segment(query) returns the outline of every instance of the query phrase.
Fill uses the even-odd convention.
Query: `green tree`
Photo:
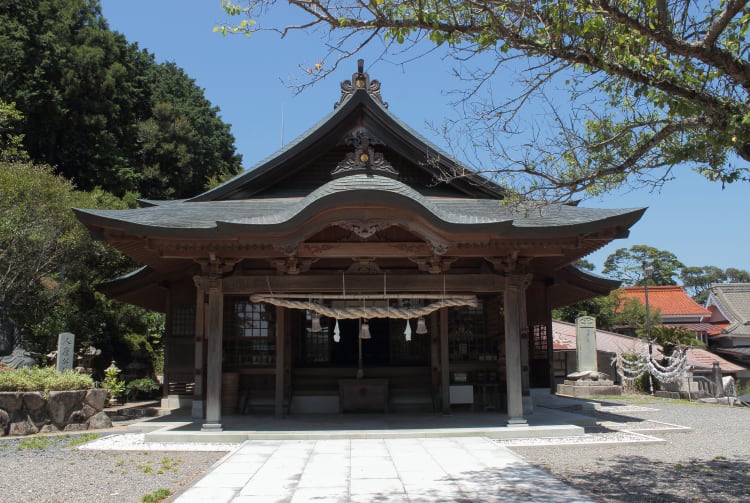
[[[733,268],[727,268],[725,272],[727,277],[727,281],[733,283],[750,283],[750,272],[744,270]]]
[[[148,114],[149,106],[142,80],[143,71],[151,58],[126,41],[123,36],[108,30],[97,0],[42,0],[33,2],[15,0],[5,3],[0,12],[0,62],[0,99],[15,102],[25,118],[20,132],[24,134],[24,146],[34,161],[51,165],[82,189],[89,190],[99,186],[120,194],[136,188],[129,178],[128,147],[135,144],[134,127],[137,119]]]
[[[603,274],[621,280],[625,286],[632,286],[644,283],[644,263],[654,269],[648,276],[648,284],[661,286],[668,285],[676,285],[675,277],[684,266],[673,253],[644,245],[634,245],[627,249],[623,248],[617,250],[612,254],[608,256],[604,263]]]
[[[680,276],[684,289],[697,303],[704,304],[707,299],[711,284],[716,283],[721,283],[726,281],[727,275],[725,271],[715,266],[704,266],[700,267],[686,267],[681,270]]]
[[[23,116],[16,108],[14,103],[6,103],[0,100],[0,161],[10,162],[19,161],[27,161],[29,157],[23,146],[23,134],[17,134],[18,125],[23,121]]]
[[[51,167],[17,162],[0,162],[0,298],[10,304],[10,317],[21,329],[28,349],[44,353],[54,350],[57,336],[62,330],[76,333],[78,346],[92,344],[106,351],[105,357],[124,348],[123,336],[130,333],[139,333],[158,339],[160,335],[160,315],[108,300],[100,293],[95,291],[94,285],[133,269],[133,263],[113,248],[100,241],[93,240],[90,234],[76,219],[70,208],[77,207],[102,208],[126,208],[127,203],[99,189],[89,192],[76,191],[70,181],[54,173]]]
[[[636,299],[623,299],[618,289],[608,295],[594,298],[561,308],[553,311],[553,319],[556,319],[573,323],[578,316],[595,316],[598,329],[633,335],[640,335],[645,334],[645,327],[646,313],[645,306]],[[660,325],[661,321],[659,310],[651,309],[650,314],[652,326]]]
[[[240,158],[234,151],[234,139],[227,124],[223,123],[218,115],[219,110],[204,97],[204,91],[173,62],[151,66],[147,73],[152,104],[151,117],[137,124],[138,169],[140,173],[139,192],[152,198],[184,198],[197,194],[207,189],[212,179],[235,175],[241,171]]]
[[[390,59],[401,57],[403,63],[429,52],[429,44],[440,46],[454,59],[458,80],[471,82],[464,98],[466,125],[458,134],[469,134],[468,146],[479,146],[496,157],[497,173],[521,192],[558,198],[600,193],[626,184],[657,187],[674,176],[674,167],[685,165],[722,184],[748,179],[748,167],[735,161],[737,156],[750,161],[750,63],[746,58],[750,13],[744,0],[708,0],[699,4],[686,0],[555,0],[551,1],[379,0],[289,0],[295,12],[278,15],[281,7],[273,0],[223,0],[227,14],[244,17],[216,28],[223,33],[276,30],[284,36],[295,30],[318,31],[325,40],[319,64],[309,69],[313,81],[335,70],[340,62],[374,41],[383,43]],[[527,107],[547,106],[547,120],[538,130],[551,132],[520,145],[496,139],[530,128],[522,111]],[[493,89],[507,90],[508,75],[516,75],[521,92],[508,98],[491,94]],[[566,89],[569,100],[561,99],[546,91],[550,89]],[[561,109],[559,104],[571,102],[571,109]]]
[[[683,327],[676,327],[672,326],[658,325],[651,328],[651,334],[653,342],[661,346],[663,351],[664,356],[671,356],[677,349],[693,347],[706,347],[703,343],[695,337],[694,333]]]
[[[0,100],[15,104],[24,119],[10,131],[23,139],[24,146],[33,161],[52,166],[82,190],[93,190],[96,186],[118,196],[134,191],[147,198],[169,197],[181,198],[193,196],[206,188],[212,179],[240,172],[240,158],[235,152],[233,135],[218,116],[218,110],[207,101],[202,90],[174,64],[158,64],[150,54],[129,43],[121,34],[111,31],[102,15],[99,0],[10,0],[0,7]]]

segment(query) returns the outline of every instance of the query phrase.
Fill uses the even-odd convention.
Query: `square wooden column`
[[[206,370],[204,364],[205,324],[206,303],[205,302],[205,288],[201,276],[195,276],[194,281],[196,288],[195,321],[195,342],[194,349],[195,353],[194,364],[194,389],[191,415],[194,418],[203,419],[205,414],[205,403],[203,394],[204,388],[203,383]]]
[[[284,393],[284,380],[286,340],[285,333],[285,309],[277,305],[275,314],[276,324],[276,351],[275,358],[276,362],[275,369],[275,401],[274,416],[278,419],[283,417]]]
[[[529,284],[531,278],[527,275],[514,275],[506,277],[506,287],[504,293],[504,304],[506,367],[508,425],[524,425],[528,423],[523,416],[523,385],[521,339],[521,324],[527,322],[520,319],[521,314],[526,312],[525,305],[525,291]]]
[[[449,356],[449,343],[448,320],[448,309],[444,307],[440,309],[440,321],[439,325],[440,331],[440,366],[441,388],[441,405],[443,414],[450,414],[450,379]]]
[[[205,422],[202,426],[201,431],[222,431],[221,418],[221,410],[223,341],[222,332],[223,304],[222,279],[217,276],[209,276],[208,283],[207,340],[208,338],[206,368],[207,372],[206,395],[206,415]]]

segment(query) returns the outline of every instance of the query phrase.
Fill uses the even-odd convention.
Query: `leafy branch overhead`
[[[674,167],[688,166],[709,179],[723,184],[750,180],[746,163],[750,158],[750,63],[747,59],[750,11],[745,0],[709,0],[697,3],[686,0],[569,0],[565,1],[381,0],[290,0],[294,16],[272,16],[272,11],[286,8],[273,0],[223,1],[226,12],[243,20],[217,28],[225,33],[275,30],[285,36],[294,31],[319,29],[325,39],[325,57],[301,88],[333,72],[340,62],[381,40],[389,57],[401,56],[404,62],[424,54],[427,46],[442,46],[456,63],[457,83],[470,83],[459,99],[465,118],[446,125],[452,143],[474,166],[518,190],[521,194],[560,199],[598,194],[626,185],[657,188],[674,176]],[[545,106],[544,122],[529,125],[529,117],[539,113],[533,106]],[[298,24],[264,25],[265,19],[301,19]],[[517,93],[500,97],[498,89],[516,87]],[[518,77],[514,87],[505,82],[512,69]],[[569,100],[561,100],[552,90],[561,87]],[[514,135],[521,132],[532,139],[513,141]]]

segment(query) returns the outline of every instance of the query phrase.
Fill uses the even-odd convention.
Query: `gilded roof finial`
[[[338,102],[334,104],[334,109],[343,103],[354,94],[357,90],[364,90],[372,97],[387,109],[388,104],[384,102],[380,93],[381,83],[377,80],[370,81],[369,74],[364,71],[364,59],[359,59],[357,63],[358,65],[357,72],[353,74],[351,80],[346,80],[341,83],[341,96]]]

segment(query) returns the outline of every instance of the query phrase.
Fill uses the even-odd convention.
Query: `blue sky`
[[[278,35],[267,33],[251,36],[221,36],[212,29],[226,19],[219,0],[101,0],[102,10],[111,28],[156,56],[157,60],[174,62],[188,73],[205,92],[207,98],[220,109],[223,120],[231,125],[238,152],[242,154],[244,168],[250,168],[313,125],[331,110],[339,95],[339,83],[356,71],[356,61],[348,62],[330,77],[296,96],[287,83],[305,78],[302,69],[313,65],[324,52],[323,43],[317,34],[296,33],[282,40]],[[749,184],[734,184],[723,188],[693,173],[687,166],[676,169],[677,178],[657,193],[642,190],[607,195],[583,202],[582,206],[618,208],[649,207],[642,220],[633,227],[629,238],[617,240],[587,258],[599,273],[606,257],[618,249],[640,244],[671,251],[687,266],[713,265],[723,268],[734,267],[750,271],[750,233],[746,218],[750,218]],[[444,145],[426,124],[437,124],[457,115],[446,92],[457,87],[450,74],[450,65],[435,54],[404,66],[382,61],[367,65],[377,56],[371,52],[362,55],[371,78],[382,81],[382,95],[394,114],[436,144]]]

